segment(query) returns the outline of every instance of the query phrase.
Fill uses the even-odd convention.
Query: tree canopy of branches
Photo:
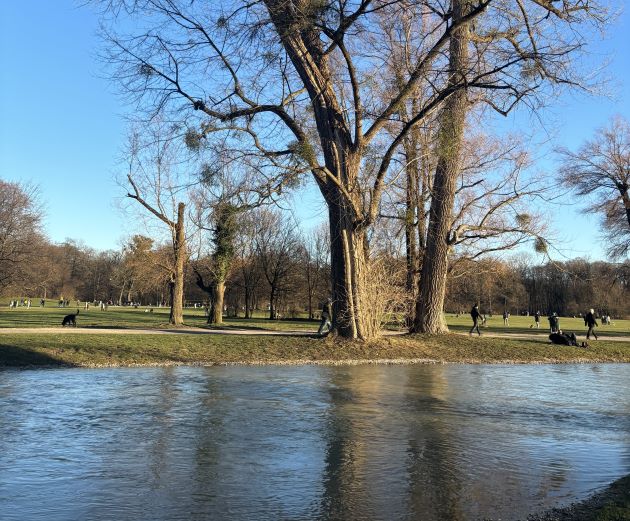
[[[5,181],[0,178],[0,291],[4,290],[20,279],[25,270],[29,257],[37,255],[37,250],[43,241],[40,229],[41,224],[42,210],[38,201],[37,189],[22,184]]]
[[[269,319],[277,319],[278,300],[287,292],[291,284],[300,249],[299,236],[296,232],[294,224],[290,219],[277,212],[267,209],[258,209],[255,214],[256,228],[256,236],[255,241],[257,258],[264,276],[269,286]]]
[[[615,117],[608,126],[597,131],[593,139],[587,141],[575,152],[565,149],[559,150],[562,160],[560,175],[563,183],[574,191],[577,195],[586,199],[589,205],[586,211],[603,215],[603,232],[609,243],[608,253],[613,257],[623,257],[630,254],[630,122],[620,117]]]
[[[110,57],[122,86],[145,113],[152,115],[165,110],[186,120],[191,130],[190,141],[212,139],[221,143],[222,154],[247,164],[265,178],[294,184],[305,171],[311,173],[329,209],[334,328],[341,336],[367,338],[365,322],[370,306],[361,290],[361,279],[369,261],[367,233],[376,220],[395,153],[412,130],[440,109],[440,157],[435,175],[422,289],[423,331],[441,330],[441,313],[454,185],[459,163],[459,149],[469,101],[481,100],[503,114],[547,84],[576,83],[579,77],[567,58],[585,44],[578,30],[581,23],[602,21],[603,15],[596,5],[578,0],[565,0],[560,4],[537,0],[456,0],[450,3],[428,0],[352,0],[344,3],[330,0],[285,0],[194,2],[174,0],[103,0],[112,16],[108,31]],[[388,58],[382,21],[385,17],[395,21],[411,15],[415,21],[413,39],[414,55],[401,82],[381,77]],[[392,130],[402,104],[416,95],[422,84],[422,95],[409,118]],[[131,35],[117,35],[111,26],[132,27]],[[122,20],[125,12],[133,21]]]

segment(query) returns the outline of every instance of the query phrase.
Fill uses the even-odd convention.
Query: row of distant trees
[[[273,208],[259,208],[239,213],[229,232],[218,238],[216,226],[211,237],[198,241],[197,251],[187,256],[184,268],[184,302],[208,306],[210,322],[221,322],[223,315],[250,317],[254,310],[264,310],[270,318],[302,316],[316,317],[322,302],[330,295],[330,252],[326,228],[321,228],[309,234],[303,234],[292,217]],[[35,190],[3,181],[5,201],[10,193],[16,197],[0,227],[5,261],[1,272],[0,291],[2,296],[52,300],[111,301],[117,304],[171,305],[169,288],[174,261],[172,245],[141,235],[132,236],[116,251],[98,251],[75,242],[52,244],[37,227],[42,215]],[[445,311],[468,312],[473,302],[479,302],[484,313],[558,312],[563,315],[576,315],[592,307],[617,317],[630,316],[630,260],[622,263],[592,262],[580,259],[536,265],[532,262],[502,260],[494,258],[471,259],[464,255],[452,260],[448,278]],[[392,226],[373,239],[380,247],[380,258],[386,260],[388,285],[379,282],[376,289],[390,288],[386,296],[398,312],[405,312],[412,301],[406,290],[406,264],[404,228]],[[222,281],[222,297],[218,303],[215,284],[217,278]],[[373,295],[373,305],[378,306],[384,295]],[[207,242],[211,245],[207,248],[200,247]]]
[[[500,314],[505,310],[512,314],[520,314],[540,312],[544,314],[555,312],[563,316],[577,316],[592,308],[617,318],[630,317],[630,262],[614,263],[576,259],[564,262],[550,262],[543,265],[534,265],[521,260],[505,261],[494,259],[485,259],[472,263],[466,262],[456,265],[449,280],[446,303],[446,310],[453,312],[469,311],[472,303],[479,302],[482,313]]]
[[[248,317],[257,309],[267,310],[270,318],[306,313],[311,317],[315,316],[322,301],[330,295],[329,247],[325,230],[320,229],[304,236],[290,216],[269,208],[260,208],[239,215],[238,222],[220,242],[214,231],[216,242],[209,249],[199,246],[195,252],[187,252],[183,266],[184,286],[182,305],[187,301],[210,307],[209,322],[220,323],[224,312]],[[65,299],[93,302],[110,301],[120,305],[135,303],[173,306],[172,282],[175,260],[172,244],[157,241],[144,235],[135,235],[126,240],[119,250],[98,251],[72,241],[56,244],[51,243],[40,230],[41,212],[35,191],[11,182],[1,185],[19,196],[7,218],[0,223],[1,245],[5,268],[0,271],[0,295],[25,298],[50,300]],[[219,303],[215,285],[219,278],[222,287]],[[222,260],[217,258],[218,250],[223,256]]]

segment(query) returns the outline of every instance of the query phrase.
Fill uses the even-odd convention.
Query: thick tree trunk
[[[460,89],[448,98],[440,116],[438,142],[438,159],[433,186],[426,248],[421,272],[419,291],[413,328],[413,332],[440,333],[448,331],[443,315],[443,311],[450,244],[449,239],[457,178],[460,172],[461,154],[468,103],[465,89]],[[450,51],[451,84],[460,83],[467,69],[469,36],[468,24],[464,24],[451,36]],[[467,0],[453,0],[453,21],[457,22],[465,13]]]
[[[213,292],[213,309],[209,316],[209,323],[222,324],[223,320],[222,321],[224,303],[225,285],[224,281],[216,281],[214,285]]]
[[[361,288],[368,257],[363,208],[364,197],[359,188],[359,173],[363,152],[353,139],[352,131],[346,123],[345,109],[339,103],[334,87],[335,81],[329,61],[329,57],[319,36],[319,29],[306,23],[302,14],[281,0],[264,0],[286,51],[303,83],[310,98],[328,177],[322,179],[322,172],[317,168],[313,173],[328,207],[331,245],[331,271],[333,308],[332,333],[347,338],[357,338],[366,339],[373,334],[373,328],[366,328],[365,311]]]
[[[184,217],[185,203],[179,203],[177,221],[175,224],[174,236],[174,267],[171,309],[169,323],[176,325],[183,325],[183,308],[184,286],[184,271],[186,256],[186,245],[184,229]]]
[[[341,205],[329,204],[330,233],[331,241],[331,273],[333,309],[332,331],[345,338],[367,339],[369,333],[365,326],[365,306],[370,304],[363,302],[362,295],[361,277],[366,267],[367,259],[367,244],[364,232],[355,229],[353,214]]]

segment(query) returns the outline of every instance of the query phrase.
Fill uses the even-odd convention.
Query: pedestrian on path
[[[326,329],[326,333],[330,332],[332,324],[332,301],[329,297],[322,307],[321,320],[320,325],[318,331],[318,335],[321,336],[324,334],[324,329]]]
[[[597,341],[598,338],[593,328],[598,325],[594,314],[594,310],[590,308],[589,313],[586,314],[585,319],[585,325],[589,327],[586,336],[587,340],[590,339],[591,333]]]
[[[480,337],[481,335],[478,322],[481,315],[480,314],[477,303],[475,303],[471,310],[470,314],[473,321],[473,325],[469,333],[471,336],[473,332],[475,329]]]

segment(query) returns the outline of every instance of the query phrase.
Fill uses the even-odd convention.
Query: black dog
[[[75,327],[76,327],[76,318],[79,313],[79,309],[78,308],[76,314],[70,314],[65,316],[62,321],[62,326],[71,325]]]

